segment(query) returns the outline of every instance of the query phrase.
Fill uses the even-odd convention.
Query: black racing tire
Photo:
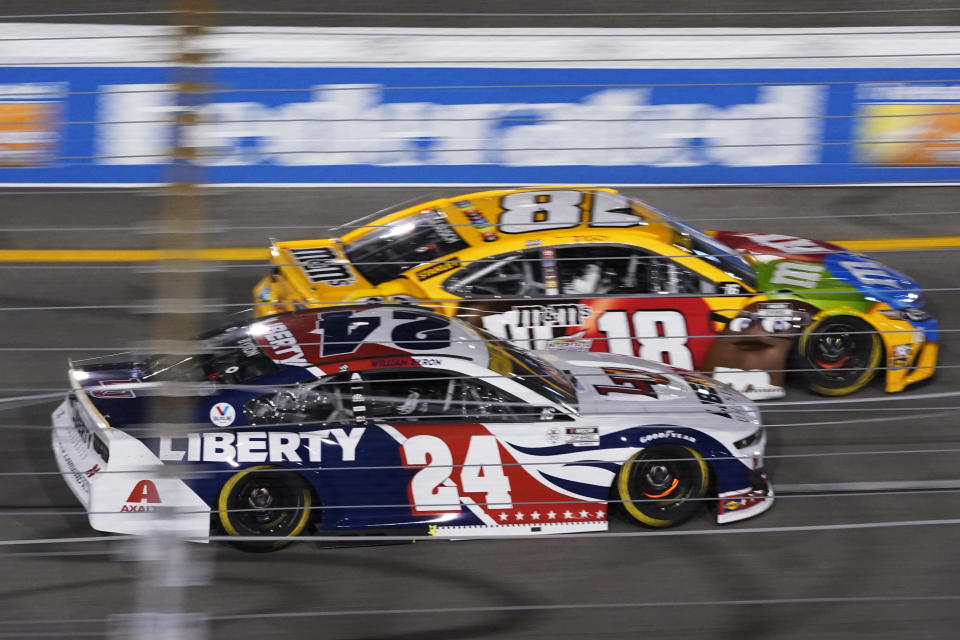
[[[871,325],[861,318],[850,315],[837,315],[826,317],[813,323],[801,337],[797,344],[799,373],[806,387],[812,392],[827,396],[841,396],[851,394],[865,387],[876,375],[883,357],[883,344],[880,336]]]
[[[313,497],[310,487],[297,472],[263,465],[248,468],[233,475],[221,488],[218,503],[218,512],[220,523],[226,533],[232,536],[261,536],[269,541],[261,542],[237,541],[230,543],[243,550],[253,552],[266,552],[278,550],[290,544],[294,538],[304,531],[310,521]]]
[[[621,501],[622,511],[627,517],[649,527],[664,528],[678,525],[688,520],[701,511],[708,501],[703,499],[707,495],[710,484],[710,473],[708,463],[697,451],[682,445],[660,445],[644,449],[632,456],[621,468],[616,478],[615,493]]]

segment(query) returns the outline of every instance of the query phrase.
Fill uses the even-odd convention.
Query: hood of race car
[[[575,379],[580,413],[584,416],[599,415],[649,413],[668,413],[679,418],[685,415],[695,417],[709,414],[755,428],[759,421],[759,413],[754,402],[750,400],[725,383],[657,363],[636,358],[607,353],[572,353],[568,355],[552,352],[538,352],[539,356],[572,375]]]
[[[835,244],[804,238],[774,234],[731,232],[715,232],[715,237],[741,254],[750,256],[760,290],[772,293],[787,290],[816,299],[818,291],[842,292],[838,295],[832,293],[825,301],[831,306],[852,300],[884,302],[895,309],[921,306],[920,297],[921,288],[915,281],[893,269],[863,255],[851,252]]]

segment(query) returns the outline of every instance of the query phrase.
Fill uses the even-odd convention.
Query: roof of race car
[[[523,376],[531,384],[529,377],[542,379],[542,386],[561,390],[561,395],[573,395],[554,367],[532,354],[500,341],[461,321],[424,308],[398,304],[345,306],[293,312],[264,318],[247,324],[239,341],[233,334],[238,328],[228,329],[218,335],[232,342],[247,356],[265,355],[277,364],[307,368],[315,375],[319,372],[327,375],[350,371],[415,367],[463,370],[462,362],[505,376]]]
[[[611,188],[562,186],[484,191],[438,199],[418,204],[390,214],[346,234],[341,239],[344,244],[349,244],[360,238],[377,232],[379,227],[432,210],[439,210],[445,214],[451,226],[458,227],[465,242],[473,246],[482,245],[492,241],[487,233],[515,234],[538,233],[555,230],[594,230],[616,228],[638,228],[647,235],[664,238],[664,231],[672,231],[661,213],[638,200],[629,198]],[[475,233],[462,233],[472,228]]]
[[[346,361],[357,363],[350,368],[440,367],[442,358],[466,360],[483,367],[492,367],[499,354],[487,346],[484,337],[470,325],[423,308],[406,305],[357,305],[318,310],[298,311],[260,319],[245,325],[245,335],[236,344],[247,356],[262,352],[278,364],[305,367],[317,367],[327,373],[336,373]]]
[[[653,242],[685,249],[676,244],[683,234],[671,218],[641,202],[605,188],[571,187],[543,187],[479,192],[424,202],[369,222],[337,239],[288,241],[274,243],[273,260],[282,265],[291,261],[279,256],[283,249],[301,266],[310,285],[341,287],[359,284],[354,269],[372,286],[388,281],[409,270],[426,264],[432,266],[416,272],[416,280],[422,281],[451,269],[456,254],[469,250],[498,253],[518,250],[546,240],[553,244],[589,242],[626,242],[643,245]],[[437,265],[444,258],[452,261],[447,265]],[[380,277],[374,271],[388,274]]]

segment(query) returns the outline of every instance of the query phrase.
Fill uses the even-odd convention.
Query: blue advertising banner
[[[208,182],[240,184],[519,184],[542,183],[613,184],[801,184],[923,182],[960,182],[960,78],[951,68],[661,69],[379,67],[212,67],[208,74],[213,87],[191,143],[205,150],[201,160]],[[69,184],[142,184],[165,182],[176,103],[170,67],[35,67],[0,69],[0,183]]]

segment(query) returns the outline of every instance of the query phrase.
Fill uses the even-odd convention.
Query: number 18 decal
[[[402,443],[401,452],[405,466],[423,466],[411,479],[408,491],[414,514],[448,513],[461,511],[461,494],[484,494],[478,502],[485,503],[486,509],[511,509],[510,481],[504,474],[497,439],[491,435],[471,435],[464,460],[458,464],[454,462],[450,447],[440,438],[430,435],[415,435]],[[459,484],[452,479],[458,476]]]
[[[694,369],[693,355],[687,345],[688,333],[686,322],[682,313],[672,310],[634,311],[631,318],[627,311],[612,310],[602,313],[597,319],[597,329],[606,334],[609,352],[632,356],[636,355],[645,359],[662,362],[678,368]],[[635,354],[633,346],[635,340],[639,345],[639,353]]]

